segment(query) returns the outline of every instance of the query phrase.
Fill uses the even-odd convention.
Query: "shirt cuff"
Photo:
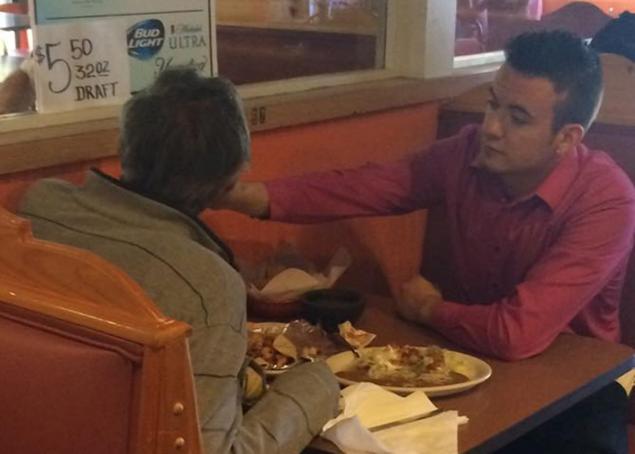
[[[284,208],[284,202],[286,198],[285,194],[286,194],[284,183],[276,181],[269,181],[264,183],[269,197],[269,215],[268,219],[274,221],[284,221],[286,211]]]

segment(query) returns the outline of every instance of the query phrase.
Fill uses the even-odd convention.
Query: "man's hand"
[[[435,307],[443,302],[442,294],[435,288],[433,284],[419,275],[418,274],[402,285],[399,297],[397,299],[397,309],[401,316],[406,319],[426,324],[428,322]]]
[[[266,188],[263,183],[237,181],[226,188],[226,190],[215,199],[209,208],[214,209],[227,209],[239,212],[257,218],[267,218],[269,215],[269,196]]]

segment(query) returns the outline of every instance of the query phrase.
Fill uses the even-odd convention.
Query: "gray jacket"
[[[165,315],[186,322],[193,327],[190,347],[204,447],[208,453],[228,452],[243,453],[298,453],[320,430],[324,422],[334,415],[339,390],[333,376],[324,364],[317,363],[300,366],[280,376],[261,400],[243,416],[241,406],[241,374],[246,352],[246,329],[245,288],[242,279],[227,261],[225,251],[201,223],[177,210],[124,188],[113,179],[92,171],[83,187],[77,187],[65,181],[49,179],[38,182],[28,191],[21,205],[20,214],[30,219],[36,237],[90,250],[120,267],[139,283]]]

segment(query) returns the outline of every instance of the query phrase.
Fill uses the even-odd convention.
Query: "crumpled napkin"
[[[347,454],[424,454],[428,453],[441,454],[456,454],[458,450],[458,440],[457,435],[458,425],[467,422],[467,417],[459,417],[457,411],[448,411],[432,417],[395,426],[371,433],[370,428],[391,422],[429,413],[437,408],[422,391],[418,391],[404,397],[400,396],[371,383],[358,383],[342,390],[343,410],[339,416],[327,422],[323,428],[322,436],[334,443]]]
[[[249,284],[248,289],[249,293],[255,297],[269,301],[276,302],[284,302],[294,300],[304,293],[312,290],[328,288],[332,287],[335,283],[350,266],[352,262],[352,258],[349,252],[344,248],[339,248],[335,253],[331,259],[323,272],[316,272],[312,273],[295,267],[286,268],[277,274],[260,289],[253,284]]]

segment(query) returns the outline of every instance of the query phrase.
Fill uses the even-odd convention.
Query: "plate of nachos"
[[[342,385],[349,385],[361,382],[372,382],[394,392],[405,394],[419,390],[423,391],[429,396],[439,396],[453,394],[467,390],[485,381],[491,376],[492,370],[487,363],[473,356],[434,346],[387,345],[379,347],[368,347],[357,350],[359,357],[350,352],[342,352],[328,358],[327,363]]]

